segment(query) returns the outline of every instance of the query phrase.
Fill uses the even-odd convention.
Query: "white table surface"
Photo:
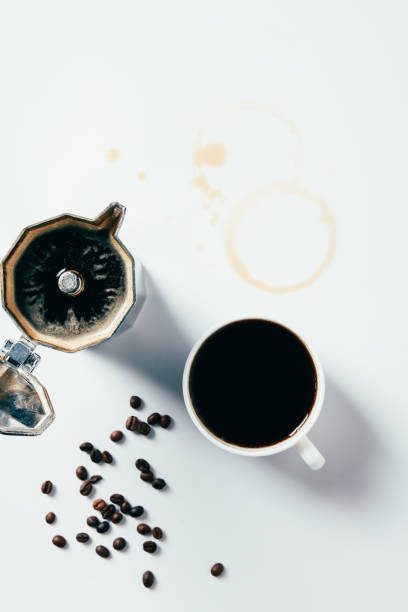
[[[37,375],[50,392],[57,414],[56,422],[38,439],[2,437],[0,441],[0,606],[5,611],[137,610],[198,612],[229,611],[322,612],[403,610],[406,602],[407,485],[407,309],[406,266],[408,109],[406,7],[403,2],[322,1],[227,2],[37,1],[2,2],[1,39],[0,241],[3,255],[24,226],[66,211],[94,218],[109,201],[118,200],[128,208],[120,237],[147,270],[148,300],[133,330],[98,348],[71,355],[43,348]],[[252,460],[227,454],[201,437],[188,418],[180,393],[180,378],[187,351],[202,332],[217,321],[249,312],[266,314],[296,326],[313,342],[327,374],[327,402],[311,436],[328,461],[319,473],[310,472],[292,450],[276,457]],[[225,227],[242,198],[263,186],[294,181],[305,191],[323,198],[336,220],[337,244],[332,260],[315,282],[298,291],[275,293],[257,288],[238,275],[225,254]],[[238,251],[253,275],[268,285],[299,282],[313,272],[327,249],[327,224],[319,218],[315,202],[301,197],[289,203],[277,193],[246,214],[239,228]],[[147,523],[161,525],[167,536],[157,557],[144,553],[132,519],[112,531],[129,539],[130,549],[105,562],[92,551],[96,542],[112,542],[113,534],[93,536],[93,546],[78,545],[73,535],[85,528],[91,500],[80,496],[74,470],[81,463],[92,466],[77,445],[87,439],[113,452],[117,464],[94,469],[104,475],[97,494],[121,492],[148,509]],[[157,431],[153,440],[129,435],[119,448],[108,439],[113,428],[123,428],[133,392],[145,398],[144,416],[155,410],[174,416],[174,429]],[[193,148],[201,127],[205,140],[225,147],[226,161],[217,167],[201,166],[205,178],[224,198],[208,197],[193,182],[197,176]],[[169,490],[158,493],[140,481],[132,462],[139,456],[146,457],[169,482]],[[2,337],[17,337],[18,331],[4,310],[0,314]],[[141,584],[141,573],[150,567],[157,577],[157,587],[148,592]],[[211,578],[208,567],[221,560],[228,570],[220,580]],[[49,477],[57,486],[52,498],[40,494],[40,483]],[[58,532],[70,540],[67,550],[55,549],[50,540]],[[44,522],[44,514],[53,509],[59,518],[53,527]],[[77,390],[74,398],[68,396],[67,383]]]

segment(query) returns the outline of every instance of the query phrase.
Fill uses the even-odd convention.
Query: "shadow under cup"
[[[324,392],[324,380],[319,362],[305,342],[295,333],[282,324],[263,318],[243,318],[222,325],[211,330],[195,344],[186,362],[183,379],[183,390],[186,406],[194,423],[204,435],[217,445],[233,452],[253,456],[273,454],[296,444],[312,426],[320,411]]]

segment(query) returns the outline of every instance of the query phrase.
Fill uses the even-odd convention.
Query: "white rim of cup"
[[[227,320],[208,329],[194,344],[187,358],[184,369],[182,383],[184,402],[191,419],[200,432],[210,441],[217,446],[232,453],[250,457],[258,457],[276,454],[293,446],[310,431],[320,414],[323,403],[325,391],[325,382],[324,373],[319,359],[308,341],[290,325],[259,314],[243,316]],[[204,342],[214,333],[227,325],[250,319],[262,320],[282,326],[299,338],[310,354],[315,367],[317,379],[317,391],[314,403],[308,417],[293,435],[284,440],[268,446],[256,448],[241,447],[225,441],[213,434],[203,423],[195,411],[189,390],[189,376],[192,364],[196,355]]]

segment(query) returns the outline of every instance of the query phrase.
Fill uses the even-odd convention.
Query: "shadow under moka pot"
[[[110,338],[119,328],[123,330],[133,323],[145,299],[145,292],[141,264],[135,260],[118,238],[117,234],[125,213],[125,207],[113,202],[94,220],[65,214],[24,229],[2,262],[2,299],[4,307],[24,333],[17,342],[8,339],[0,350],[0,434],[35,435],[42,433],[54,419],[54,411],[46,390],[32,374],[40,359],[35,351],[37,343],[67,352],[74,352],[100,343]]]

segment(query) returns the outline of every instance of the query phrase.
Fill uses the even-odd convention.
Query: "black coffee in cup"
[[[264,319],[245,319],[228,324],[216,331],[204,341],[195,356],[190,371],[188,386],[192,404],[197,415],[206,428],[214,435],[225,442],[244,448],[257,448],[269,446],[285,440],[295,433],[308,417],[313,407],[317,390],[317,374],[313,360],[307,348],[297,335],[282,325]]]

